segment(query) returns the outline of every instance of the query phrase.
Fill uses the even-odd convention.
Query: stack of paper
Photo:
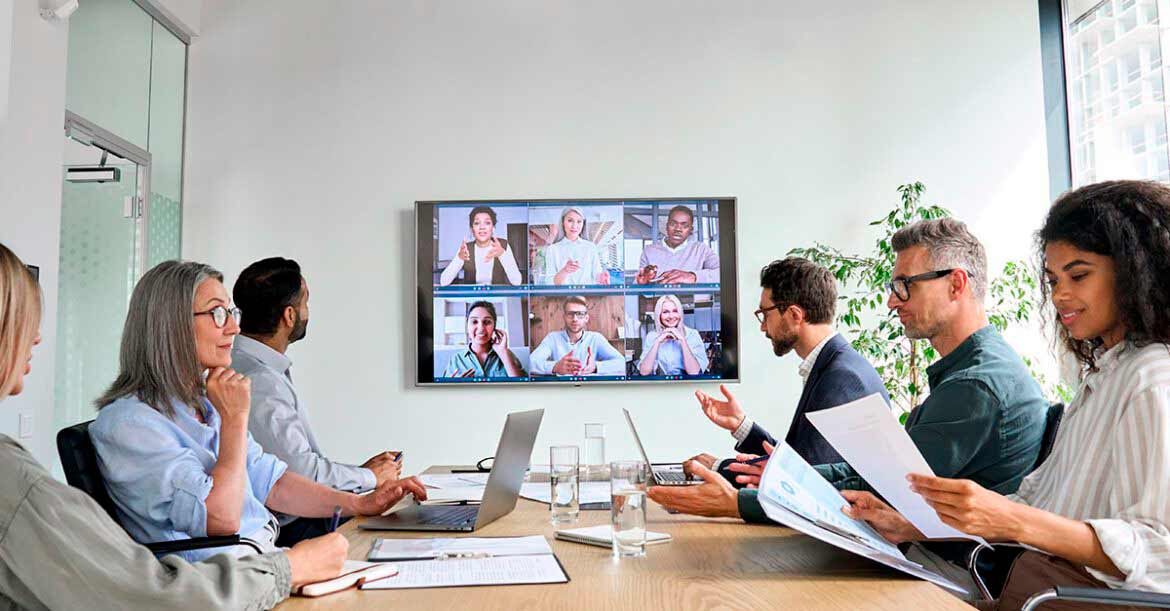
[[[579,482],[579,503],[583,505],[595,503],[609,503],[611,499],[610,481],[601,482]],[[528,482],[521,485],[520,496],[526,499],[544,503],[551,503],[551,484],[547,482]]]
[[[481,502],[489,474],[485,473],[468,473],[464,474],[425,474],[419,476],[420,481],[426,486],[428,499],[420,504],[429,505],[475,503]]]
[[[840,511],[848,502],[787,444],[781,442],[775,449],[762,477],[758,497],[765,512],[771,519],[822,541],[958,592],[965,592],[964,588],[906,559],[896,547],[884,539],[866,523],[848,517]]]
[[[395,539],[378,539],[370,552],[369,560],[394,560],[398,575],[361,585],[361,589],[393,589],[489,585],[564,583],[570,580],[544,537],[538,535],[526,537]]]
[[[613,534],[612,525],[605,524],[603,525],[571,529],[559,530],[554,535],[556,539],[608,548],[612,546]],[[666,543],[671,540],[671,535],[664,533],[646,531],[646,544],[650,545]]]
[[[911,473],[935,475],[903,427],[899,424],[882,398],[877,393],[869,396],[841,406],[809,413],[809,420],[844,459],[893,507],[930,539],[968,539],[983,545],[988,545],[982,538],[964,533],[945,524],[920,495],[910,490],[906,476]]]
[[[482,487],[486,485],[490,473],[460,473],[458,474],[424,474],[418,476],[421,482],[428,488],[439,488]]]
[[[369,553],[368,560],[373,561],[410,560],[431,559],[443,557],[462,557],[479,556],[484,557],[548,554],[553,553],[545,537],[537,535],[521,537],[472,537],[450,538],[444,537],[403,539],[377,538]]]
[[[570,580],[554,554],[539,555],[404,562],[397,564],[398,575],[363,584],[361,590],[473,586],[565,583]]]

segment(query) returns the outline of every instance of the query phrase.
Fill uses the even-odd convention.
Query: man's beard
[[[942,330],[943,325],[938,323],[928,326],[922,324],[916,320],[910,325],[903,324],[903,332],[906,337],[913,340],[925,339],[929,339],[939,334]]]
[[[781,337],[777,339],[771,339],[775,355],[781,357],[785,355],[793,349],[798,340],[798,336],[794,333],[793,334]]]
[[[305,337],[307,332],[308,318],[300,318],[299,311],[296,315],[297,319],[290,333],[289,340],[290,344],[299,341]]]

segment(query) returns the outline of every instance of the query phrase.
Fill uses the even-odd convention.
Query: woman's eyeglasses
[[[226,325],[229,314],[238,325],[241,319],[241,310],[236,307],[229,308],[220,305],[205,311],[199,312],[195,312],[193,316],[210,315],[217,328],[222,328]]]

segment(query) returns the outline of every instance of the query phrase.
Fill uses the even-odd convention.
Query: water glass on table
[[[586,470],[586,481],[606,481],[609,477],[605,472],[607,465],[605,458],[605,431],[604,424],[598,423],[586,423],[585,428],[584,463]]]
[[[610,463],[611,485],[611,515],[613,535],[613,553],[615,557],[639,557],[645,555],[646,537],[646,513],[647,465],[640,461],[622,461]]]
[[[550,484],[551,488],[550,503],[551,520],[553,524],[571,523],[577,521],[579,514],[579,450],[577,446],[550,446]]]

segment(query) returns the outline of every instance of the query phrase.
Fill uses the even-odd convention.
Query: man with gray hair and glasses
[[[904,427],[936,476],[972,480],[1003,495],[1015,492],[1024,476],[1035,466],[1044,429],[1047,405],[1040,388],[1019,356],[989,322],[983,305],[988,279],[985,249],[961,221],[946,218],[926,220],[904,227],[893,236],[892,245],[897,255],[889,288],[888,307],[898,315],[907,338],[928,340],[941,358],[927,368],[930,395],[912,411]],[[753,490],[740,493],[720,478],[705,478],[708,482],[687,492],[708,497],[703,515],[741,517],[749,521],[768,521]],[[930,542],[913,545],[906,556],[961,583],[971,583],[963,564],[969,543]],[[847,463],[814,465],[821,475],[841,490],[873,490]],[[751,483],[756,484],[765,464],[760,464]]]

